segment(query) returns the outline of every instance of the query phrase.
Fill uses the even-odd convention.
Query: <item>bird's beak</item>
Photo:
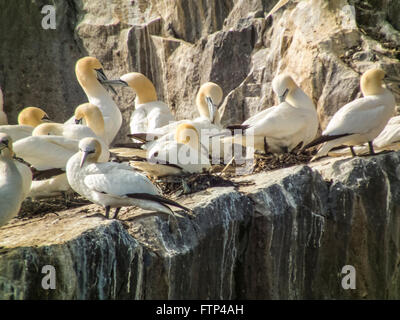
[[[215,117],[217,110],[217,108],[213,102],[211,98],[212,97],[206,97],[207,104],[208,106],[209,116],[212,123],[214,123]]]
[[[107,89],[110,89],[114,94],[118,94],[117,93],[113,87],[114,86],[118,85],[121,86],[127,86],[127,84],[126,82],[119,79],[117,80],[108,80],[105,74],[103,69],[95,69],[97,76],[98,81]]]
[[[80,168],[82,168],[82,167],[86,161],[87,158],[90,153],[89,151],[83,151],[83,153],[80,164]]]
[[[51,120],[46,113],[42,118],[41,120],[46,122],[50,122]]]
[[[108,80],[103,80],[102,83],[105,84],[115,86],[129,87],[128,83],[120,79],[109,79],[111,80],[106,79]]]
[[[279,96],[279,103],[281,103],[285,102],[287,95],[289,91],[287,88],[281,96]]]
[[[82,124],[82,122],[83,118],[79,119],[76,119],[75,117],[75,124]]]
[[[0,151],[4,150],[2,149],[8,148],[8,145],[4,142],[1,141],[0,144]]]

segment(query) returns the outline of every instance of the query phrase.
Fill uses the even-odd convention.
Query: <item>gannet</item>
[[[101,150],[101,146],[98,140],[94,138],[85,138],[80,141],[79,146],[79,152],[69,159],[66,169],[68,180],[71,186],[75,191],[89,200],[105,208],[106,217],[109,218],[109,213],[111,208],[116,208],[114,218],[116,218],[121,207],[126,206],[136,206],[148,210],[153,210],[169,214],[174,215],[172,210],[166,205],[172,205],[183,209],[186,211],[192,211],[178,203],[161,196],[159,190],[152,184],[148,178],[131,167],[127,164],[111,162],[105,163],[97,163]]]
[[[48,135],[41,135],[39,136],[31,136],[20,140],[14,143],[14,149],[16,156],[29,163],[31,166],[40,171],[57,168],[64,169],[68,159],[78,151],[78,147],[79,141],[66,138],[62,136]]]
[[[22,202],[24,198],[24,190],[23,179],[12,157],[13,154],[12,141],[11,137],[4,133],[0,133],[0,200],[0,226],[5,224],[18,214]]]
[[[400,150],[400,116],[395,116],[390,119],[385,127],[379,135],[373,141],[373,147],[375,151],[390,150]],[[330,156],[342,156],[351,155],[351,152],[348,147],[339,149],[332,150],[327,154]],[[367,154],[369,153],[369,149],[368,145],[363,144],[365,145],[353,147],[354,152],[358,155]]]
[[[49,120],[48,116],[42,109],[35,107],[26,107],[19,113],[18,120],[18,125],[4,125],[0,126],[0,131],[8,134],[12,139],[14,143],[19,140],[27,137],[31,136],[33,129],[40,124],[44,123]]]
[[[130,120],[130,133],[147,132],[159,128],[168,124],[171,122],[175,121],[174,117],[169,108],[164,102],[158,100],[156,90],[152,82],[143,74],[136,72],[131,72],[120,77],[121,83],[127,83],[129,87],[133,89],[136,94],[135,103],[135,109],[132,114]]]
[[[85,103],[76,108],[74,117],[76,124],[46,123],[38,126],[32,131],[32,136],[45,136],[49,135],[58,136],[62,136],[67,139],[72,140],[78,147],[78,141],[86,137],[91,137],[98,138],[102,146],[102,153],[100,157],[100,162],[106,162],[109,158],[109,153],[108,146],[104,141],[104,121],[101,113],[98,107],[89,103]],[[87,125],[81,124],[84,119]]]
[[[3,108],[4,106],[3,94],[1,88],[0,89],[0,125],[7,125],[8,123],[8,119],[6,113],[5,113]]]
[[[202,139],[201,140],[210,143],[208,147],[209,152],[212,152],[214,142],[209,141],[209,135],[217,133],[221,131],[220,116],[217,106],[222,102],[223,94],[221,87],[213,82],[207,82],[201,86],[196,97],[196,105],[200,116],[192,120],[182,120],[174,122],[160,128],[150,131],[128,135],[132,138],[142,140],[145,144],[145,148],[149,149],[153,146],[158,143],[157,139],[159,139],[163,136],[169,134],[173,136],[178,126],[184,124],[188,124],[193,126],[196,128],[197,132]]]
[[[248,147],[250,146],[261,152],[282,153],[286,153],[301,145],[309,143],[314,138],[317,133],[319,124],[316,109],[312,101],[294,81],[290,75],[282,74],[275,77],[272,83],[273,90],[278,95],[280,104],[264,110],[251,117],[239,125],[227,126],[231,129],[239,129],[243,130],[234,136],[223,139],[225,143],[234,141]]]
[[[85,57],[78,60],[76,64],[75,71],[78,81],[87,96],[89,102],[99,108],[103,115],[105,126],[105,142],[108,146],[118,133],[122,123],[122,116],[119,109],[103,85],[112,88],[110,85],[119,83],[120,81],[115,80],[110,83],[106,83],[107,79],[104,73],[103,68],[99,60],[93,57]],[[74,123],[74,117],[71,117],[66,123]]]
[[[320,137],[316,139],[304,147],[305,149],[318,144],[324,143],[312,160],[327,155],[330,150],[337,146],[344,145],[349,146],[353,156],[356,156],[353,146],[359,145],[368,142],[370,154],[374,154],[373,141],[382,131],[395,111],[395,100],[393,95],[383,84],[385,73],[382,69],[374,68],[365,72],[362,76],[360,82],[360,86],[364,97],[355,100],[345,105],[336,112],[330,121]]]
[[[203,172],[211,167],[208,155],[208,151],[200,142],[198,132],[194,126],[186,123],[181,123],[176,129],[173,139],[163,135],[162,140],[151,147],[148,151],[148,156],[147,161],[133,161],[133,165],[137,168],[145,172],[151,176],[159,177],[182,174]]]
[[[103,136],[104,130],[104,122],[101,113],[97,107],[89,103],[85,103],[76,108],[75,113],[75,118],[76,122],[80,122],[85,118],[87,125],[75,124],[66,124],[50,123],[42,124],[35,128],[31,137],[21,140],[16,145],[16,152],[18,156],[22,158],[40,172],[35,175],[32,184],[29,196],[33,198],[40,198],[54,196],[71,190],[65,173],[65,167],[69,158],[78,151],[79,140],[86,137],[92,137],[97,138],[102,147],[99,162],[108,162],[110,154],[106,143],[98,136]]]

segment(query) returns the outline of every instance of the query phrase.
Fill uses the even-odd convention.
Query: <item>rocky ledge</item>
[[[153,214],[146,214],[134,208],[126,208],[121,213],[121,220],[106,220],[99,206],[91,205],[27,220],[16,219],[0,229],[0,299],[400,299],[400,205],[400,151],[370,157],[327,159],[316,163],[240,177],[234,180],[252,182],[252,185],[239,187],[215,187],[184,197],[179,201],[195,210],[195,218],[175,218]],[[354,266],[356,274],[356,289],[345,290],[342,286],[342,268],[346,265]],[[47,275],[41,271],[44,265],[55,266],[55,289],[42,289],[42,279]]]

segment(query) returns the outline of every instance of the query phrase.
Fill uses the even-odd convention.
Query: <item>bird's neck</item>
[[[211,122],[208,106],[204,95],[200,95],[197,99],[196,102],[197,108],[200,115],[200,116],[209,119]]]
[[[286,98],[286,102],[287,102],[293,106],[299,108],[303,108],[316,110],[314,104],[310,98],[299,88],[296,88],[296,89],[292,91],[288,94]]]
[[[139,91],[140,90],[135,90],[136,94],[136,102],[134,103],[138,104],[138,105],[152,102],[157,101],[157,96],[155,90],[153,90],[147,89],[149,90],[145,90]]]
[[[77,75],[78,81],[89,99],[91,97],[96,97],[106,95],[108,95],[107,91],[100,83],[97,79],[93,73],[93,75],[88,73],[78,73]]]
[[[364,86],[361,90],[364,96],[383,95],[390,93],[391,94],[389,90],[381,86]]]
[[[94,115],[90,116],[91,115],[85,115],[84,118],[86,124],[97,136],[102,138],[103,137],[105,132],[104,127],[104,120]]]

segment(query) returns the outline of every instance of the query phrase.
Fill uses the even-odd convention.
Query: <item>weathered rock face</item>
[[[210,0],[204,1],[84,1],[80,0],[56,1],[57,30],[45,30],[40,26],[44,15],[39,12],[46,1],[24,1],[0,3],[1,14],[0,42],[3,49],[0,54],[0,84],[4,89],[6,110],[12,123],[16,120],[17,112],[27,105],[43,106],[56,121],[63,121],[71,115],[75,106],[86,99],[75,78],[74,65],[78,58],[87,55],[97,56],[102,62],[109,77],[117,77],[127,72],[138,71],[147,75],[155,84],[160,99],[167,102],[178,119],[198,116],[194,104],[195,96],[201,84],[207,81],[215,81],[223,88],[225,95],[223,123],[240,122],[259,111],[277,102],[270,85],[273,78],[279,72],[289,72],[297,82],[315,101],[323,129],[336,110],[359,94],[359,75],[373,65],[380,65],[391,75],[400,75],[399,56],[400,36],[398,23],[400,14],[398,2],[382,0],[378,1],[344,0],[335,1],[317,0],[291,1],[271,17],[265,20],[265,15],[278,1],[257,0],[247,1]],[[128,88],[123,88],[114,97],[126,120],[116,140],[123,141],[128,131],[127,123],[134,106],[134,92]],[[393,84],[389,84],[398,97],[399,92]]]
[[[26,222],[16,220],[0,229],[0,299],[36,299],[40,298],[63,299],[317,299],[400,299],[400,293],[400,152],[367,158],[325,160],[312,166],[300,166],[236,179],[254,181],[254,185],[238,188],[212,188],[181,200],[183,204],[194,208],[196,217],[175,220],[164,216],[138,216],[139,212],[133,209],[122,210],[121,221],[107,220],[97,213],[100,208],[94,205],[30,220]],[[53,265],[56,269],[56,290],[44,290],[40,284],[44,276],[41,272],[43,265]],[[356,290],[344,290],[341,285],[344,275],[340,273],[344,265],[353,265],[356,271]]]
[[[297,299],[400,298],[399,255],[400,152],[370,158],[338,159],[240,178],[253,181],[255,185],[238,188],[214,188],[185,198],[182,203],[194,208],[197,218],[176,220],[161,216],[137,217],[138,211],[129,208],[121,213],[122,221],[108,221],[96,213],[100,209],[95,205],[25,221],[18,220],[0,229],[0,298],[5,299],[129,299]],[[390,75],[399,75],[400,11],[398,2],[386,0],[291,1],[267,20],[265,15],[278,1],[232,1],[224,0],[188,1],[56,0],[57,30],[45,30],[41,27],[43,0],[0,1],[0,82],[10,123],[15,123],[18,111],[28,105],[42,106],[56,122],[69,118],[74,108],[87,99],[75,78],[74,68],[77,58],[90,54],[100,59],[110,79],[131,71],[143,72],[154,82],[160,99],[167,102],[178,119],[198,116],[194,105],[195,95],[202,82],[213,81],[221,85],[225,94],[223,123],[240,122],[277,101],[271,90],[271,81],[277,73],[287,71],[315,101],[323,129],[333,113],[359,94],[359,74],[374,65],[380,65]],[[134,93],[126,87],[113,96],[124,116],[124,123],[116,140],[123,141],[128,130],[127,122],[133,109]],[[41,285],[43,265],[53,265],[57,271],[56,290],[44,290]],[[341,268],[350,264],[356,268],[357,290],[343,290]],[[388,84],[398,98],[398,87]]]

